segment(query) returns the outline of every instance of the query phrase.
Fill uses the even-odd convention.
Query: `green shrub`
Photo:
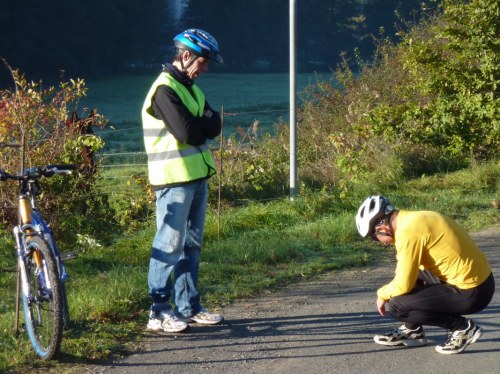
[[[79,169],[71,176],[47,178],[42,180],[43,192],[39,199],[39,208],[46,220],[50,223],[60,240],[72,243],[77,242],[76,233],[87,234],[102,233],[109,230],[113,223],[109,221],[110,214],[106,196],[95,196],[94,187],[99,175],[99,160],[93,166],[82,150],[97,152],[105,145],[98,136],[85,133],[80,126],[88,126],[85,121],[81,122],[69,121],[71,106],[76,114],[78,102],[86,93],[85,82],[79,79],[60,83],[59,88],[51,87],[44,89],[41,83],[29,82],[16,71],[12,71],[16,84],[16,90],[12,92],[8,90],[0,91],[0,142],[12,144],[25,144],[25,153],[22,147],[8,147],[0,153],[0,166],[13,174],[17,172],[23,158],[25,167],[43,166],[49,164],[75,164]],[[7,227],[16,221],[17,184],[12,182],[0,184],[0,205],[7,208],[0,212],[0,222]],[[101,116],[92,114],[92,125],[102,128],[107,121]]]
[[[286,195],[288,183],[289,151],[288,145],[283,142],[283,133],[277,132],[277,135],[272,136],[268,134],[261,136],[257,130],[258,123],[255,123],[247,133],[241,127],[238,134],[226,140],[221,148],[213,152],[218,174],[217,177],[211,179],[210,202],[217,201],[217,194],[220,186],[221,196],[224,201],[233,201],[243,199],[262,199]]]
[[[321,82],[308,88],[305,94],[305,102],[300,112],[298,138],[300,179],[309,187],[333,190],[341,196],[347,196],[354,185],[369,185],[373,188],[396,185],[402,180],[435,173],[461,169],[476,160],[485,160],[497,157],[500,146],[500,109],[497,91],[500,78],[498,24],[499,3],[492,0],[476,0],[465,3],[461,1],[443,1],[441,12],[414,26],[406,33],[401,33],[402,42],[396,45],[386,40],[381,39],[374,61],[369,64],[361,63],[359,75],[353,72],[347,58],[335,73],[336,83]]]
[[[476,0],[468,2],[451,0],[443,2],[441,15],[415,26],[409,33],[401,33],[402,41],[398,46],[389,49],[393,67],[407,78],[389,86],[394,91],[390,97],[382,97],[380,103],[367,112],[367,126],[376,134],[383,134],[388,141],[393,142],[397,139],[405,139],[410,146],[423,145],[436,149],[454,165],[458,160],[487,159],[496,156],[500,147],[500,131],[498,85],[500,80],[499,33],[499,2],[492,0]],[[381,66],[390,66],[386,60]]]

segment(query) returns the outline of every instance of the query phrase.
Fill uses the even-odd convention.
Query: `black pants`
[[[463,329],[467,327],[467,320],[461,315],[476,313],[484,309],[490,302],[493,296],[495,289],[495,282],[492,274],[480,285],[471,289],[463,290],[451,285],[440,282],[428,272],[424,271],[419,273],[419,278],[414,288],[410,293],[392,298],[389,302],[389,313],[396,319],[405,323],[406,327],[413,329],[423,325],[438,326],[452,331],[459,329]]]

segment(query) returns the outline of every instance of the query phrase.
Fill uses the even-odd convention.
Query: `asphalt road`
[[[223,324],[216,326],[192,326],[188,332],[176,335],[145,333],[144,338],[137,352],[121,359],[84,368],[83,373],[212,373],[216,374],[245,373],[305,373],[312,374],[335,373],[500,373],[500,226],[475,234],[474,237],[490,261],[497,279],[497,291],[489,307],[472,318],[484,329],[483,336],[459,355],[442,355],[434,352],[434,346],[445,340],[445,330],[427,327],[428,346],[415,348],[379,346],[373,343],[372,336],[376,333],[385,333],[398,326],[399,322],[378,316],[375,305],[375,290],[390,279],[394,269],[393,254],[388,255],[386,263],[380,266],[353,271],[345,271],[329,274],[312,281],[292,286],[278,293],[234,304],[221,311],[226,319]]]

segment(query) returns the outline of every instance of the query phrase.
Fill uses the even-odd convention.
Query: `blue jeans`
[[[206,179],[171,188],[166,188],[156,191],[156,211],[157,231],[153,241],[148,276],[149,294],[153,302],[152,311],[172,310],[171,301],[175,304],[174,313],[178,316],[190,317],[197,314],[201,309],[199,293],[197,287],[199,268],[199,262],[204,232],[208,194],[208,188]]]

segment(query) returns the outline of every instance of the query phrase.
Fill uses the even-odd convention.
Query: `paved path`
[[[194,326],[186,333],[177,335],[157,334],[146,334],[139,352],[111,363],[87,367],[84,372],[103,373],[210,373],[218,374],[247,373],[303,373],[312,374],[335,373],[454,373],[500,373],[500,227],[480,232],[474,236],[492,264],[497,280],[497,291],[490,306],[474,318],[485,330],[482,338],[459,355],[440,355],[434,351],[434,346],[445,339],[445,331],[435,328],[426,328],[429,346],[415,348],[385,347],[374,344],[371,337],[376,333],[384,333],[399,325],[394,321],[377,315],[375,304],[375,290],[390,279],[395,263],[389,261],[383,266],[354,271],[344,271],[323,276],[311,282],[292,286],[278,293],[245,302],[236,303],[223,310],[227,322],[218,326]]]

